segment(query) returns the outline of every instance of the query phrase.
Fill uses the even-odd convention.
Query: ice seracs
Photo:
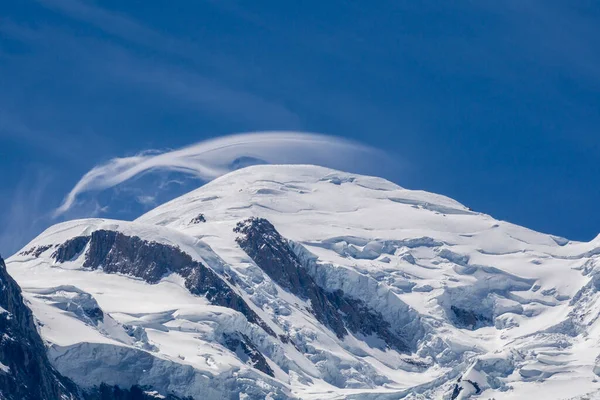
[[[96,219],[70,221],[50,228],[8,260],[8,269],[22,287],[49,347],[49,358],[58,371],[83,387],[140,385],[162,396],[205,398],[280,398],[326,399],[409,398],[578,398],[597,391],[597,357],[600,353],[598,315],[600,241],[574,242],[533,231],[475,212],[448,197],[405,189],[385,180],[317,167],[260,165],[237,170],[155,209],[131,222]]]

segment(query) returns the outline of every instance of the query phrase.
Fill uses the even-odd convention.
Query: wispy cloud
[[[340,123],[347,129],[354,128],[388,130],[409,117],[396,108],[391,114],[373,105],[365,98],[360,98],[345,90],[329,88],[315,83],[315,78],[302,75],[292,66],[284,71],[259,63],[258,71],[255,63],[232,56],[209,43],[200,44],[183,38],[170,35],[138,21],[135,17],[103,8],[87,1],[79,0],[37,0],[39,4],[83,23],[92,25],[106,34],[132,45],[149,50],[152,56],[149,60],[129,50],[131,46],[115,46],[112,50],[94,58],[96,65],[101,65],[109,74],[127,85],[136,85],[140,88],[153,90],[206,111],[225,114],[234,120],[252,123],[253,129],[277,129],[300,130],[311,129],[301,116],[308,113]],[[338,37],[333,44],[322,46],[327,40],[332,40],[333,31],[322,32],[312,26],[300,35],[285,35],[291,46],[301,46],[307,51],[329,52],[339,48],[335,53],[341,62],[348,62],[342,39]],[[272,35],[278,35],[279,25],[273,26],[232,3],[225,2],[214,5],[218,7],[233,7],[256,25],[269,29]],[[356,45],[358,39],[353,36],[352,41]],[[345,32],[343,36],[347,38],[351,33]]]
[[[0,84],[0,136],[48,156],[65,178],[55,182],[46,192],[37,193],[30,187],[19,188],[14,198],[9,190],[0,197],[0,202],[15,207],[10,227],[17,230],[18,220],[23,225],[18,238],[11,237],[8,229],[0,239],[0,244],[11,242],[11,250],[52,221],[50,214],[60,219],[101,215],[129,218],[137,211],[115,215],[123,200],[148,208],[184,191],[193,180],[183,179],[177,173],[203,180],[209,180],[232,169],[227,163],[242,155],[260,158],[273,163],[314,163],[356,171],[361,146],[318,135],[304,136],[286,133],[234,137],[205,142],[182,149],[154,154],[144,152],[132,157],[114,159],[90,170],[72,190],[57,211],[56,200],[65,189],[60,185],[73,177],[59,170],[68,162],[70,171],[85,168],[115,155],[115,143],[123,147],[124,154],[131,154],[132,149],[168,145],[167,141],[153,133],[141,135],[146,125],[130,122],[150,114],[184,115],[184,137],[177,135],[179,128],[175,122],[172,133],[175,138],[186,140],[192,135],[189,125],[207,122],[208,128],[198,124],[197,134],[205,136],[202,131],[224,132],[233,129],[255,130],[272,129],[303,130],[307,127],[306,109],[312,110],[316,120],[331,117],[351,125],[365,125],[362,115],[373,108],[345,94],[334,96],[317,90],[313,81],[245,58],[202,41],[170,35],[130,15],[103,8],[92,1],[74,0],[37,0],[53,18],[42,18],[34,24],[25,22],[13,15],[0,18],[0,34],[12,44],[16,43],[27,51],[0,53]],[[149,185],[142,179],[132,181],[143,175],[148,176],[157,185]],[[18,204],[36,203],[40,205],[30,209],[18,208]],[[32,229],[27,218],[39,220]],[[174,179],[181,179],[182,184],[166,184]],[[369,129],[378,130],[379,126],[369,123]],[[34,95],[23,87],[36,88]],[[124,135],[137,140],[122,141]],[[149,173],[163,170],[163,176]],[[271,74],[276,71],[279,75],[275,80]]]
[[[118,51],[113,51],[109,61],[104,65],[105,71],[120,81],[125,82],[129,85],[137,85],[139,89],[147,91],[154,91],[178,101],[183,105],[187,105],[210,113],[259,126],[267,124],[271,127],[282,126],[293,129],[301,129],[302,125],[300,119],[295,113],[279,102],[270,100],[251,92],[229,86],[216,79],[185,68],[132,56],[124,52]],[[105,63],[99,60],[100,65]]]
[[[172,53],[187,54],[191,49],[199,50],[192,44],[158,32],[140,23],[136,20],[127,16],[101,8],[91,3],[78,0],[38,0],[39,4],[53,10],[58,11],[74,19],[90,24],[107,33],[134,43],[154,49],[160,49]]]
[[[177,102],[181,106],[198,110],[205,115],[213,115],[260,129],[268,129],[279,127],[286,129],[302,129],[302,123],[298,115],[287,107],[282,99],[258,93],[230,79],[233,70],[241,71],[245,68],[234,60],[221,58],[188,41],[163,34],[141,24],[134,19],[109,11],[85,2],[74,0],[39,0],[40,4],[88,24],[92,24],[103,32],[121,40],[108,40],[104,35],[100,38],[90,34],[76,35],[71,32],[42,25],[34,27],[21,25],[5,19],[0,26],[0,31],[12,38],[33,46],[36,50],[29,63],[39,63],[40,50],[43,57],[64,59],[69,62],[67,68],[73,69],[72,75],[89,77],[80,84],[84,87],[93,87],[92,90],[104,90],[108,87],[129,88],[148,96],[155,102],[165,98]],[[26,54],[19,63],[28,62]],[[151,56],[145,50],[140,50],[140,46],[151,51]]]
[[[248,66],[240,62],[235,58],[214,49],[210,50],[206,47],[188,39],[171,35],[144,24],[133,17],[103,8],[90,2],[79,0],[36,0],[41,5],[82,23],[93,26],[106,34],[118,39],[122,42],[149,50],[154,55],[159,55],[167,57],[173,61],[182,60],[191,65],[192,69],[199,68],[212,75],[224,74],[229,75],[240,75]]]
[[[354,170],[366,167],[375,156],[381,166],[386,163],[386,156],[382,151],[350,141],[325,135],[291,132],[264,132],[239,134],[208,140],[183,148],[166,152],[146,151],[131,157],[115,158],[104,164],[96,166],[82,177],[65,198],[62,204],[55,212],[56,217],[66,213],[76,204],[78,197],[84,193],[104,190],[116,186],[150,171],[169,171],[182,173],[193,176],[205,181],[213,179],[234,169],[233,162],[243,157],[249,157],[273,164],[296,164],[300,163],[324,165],[336,168]]]
[[[27,171],[10,198],[5,200],[3,212],[0,218],[0,250],[6,255],[11,255],[24,243],[38,233],[50,223],[51,217],[45,203],[51,184],[56,180],[54,174],[46,169],[36,168],[35,171]]]
[[[0,94],[0,139],[7,139],[11,141],[22,143],[28,146],[32,149],[42,151],[47,155],[52,156],[64,163],[80,165],[85,165],[94,151],[98,151],[104,150],[110,147],[109,139],[90,132],[86,132],[86,143],[89,149],[94,149],[85,153],[81,151],[81,143],[78,139],[79,135],[73,135],[63,132],[58,132],[44,128],[39,128],[24,121],[24,117],[10,112],[5,100]]]

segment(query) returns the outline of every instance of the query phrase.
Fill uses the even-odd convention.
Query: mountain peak
[[[9,270],[25,288],[24,294],[41,324],[41,335],[50,345],[49,358],[57,370],[85,389],[102,384],[124,387],[148,386],[162,396],[226,398],[242,393],[255,398],[401,398],[411,393],[429,398],[498,397],[504,396],[558,398],[554,388],[567,378],[571,397],[595,390],[597,345],[586,340],[597,328],[597,273],[600,248],[596,242],[580,243],[529,230],[472,210],[445,196],[405,189],[386,180],[313,166],[256,165],[237,170],[155,209],[133,221],[94,219],[69,221],[50,228],[8,261]],[[115,369],[99,369],[97,359],[114,359]]]

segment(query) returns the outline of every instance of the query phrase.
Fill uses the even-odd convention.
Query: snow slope
[[[7,261],[8,270],[21,286],[49,347],[50,360],[61,373],[85,388],[104,383],[129,387],[135,384],[150,387],[159,393],[200,398],[252,398],[355,399],[444,398],[546,399],[591,398],[600,388],[596,358],[600,353],[598,311],[600,280],[600,236],[589,243],[574,242],[526,229],[471,210],[447,197],[420,191],[407,190],[385,180],[311,166],[253,166],[227,174],[194,191],[157,208],[131,222],[94,219],[71,221],[50,228]],[[216,274],[210,286],[193,292],[189,269],[170,268],[155,280],[135,275],[127,265],[141,262],[135,246],[179,257],[184,253]],[[140,238],[143,244],[115,244],[92,268],[88,260],[102,244],[95,243],[94,232],[120,232],[121,242]],[[219,303],[207,288],[216,283],[227,289],[229,298]],[[271,223],[274,231],[261,231],[266,225],[250,217],[259,217]],[[244,235],[257,229],[252,241]],[[399,338],[403,346],[393,345],[392,338]],[[84,238],[75,246],[73,238]]]

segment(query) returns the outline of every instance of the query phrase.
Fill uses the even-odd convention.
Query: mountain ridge
[[[523,228],[474,211],[444,196],[405,189],[386,180],[312,166],[261,165],[239,169],[158,207],[131,222],[100,219],[69,221],[49,228],[7,261],[10,271],[21,284],[49,348],[50,361],[63,374],[85,389],[103,383],[126,388],[135,385],[150,387],[162,395],[216,398],[300,398],[311,399],[332,398],[515,398],[544,393],[555,399],[574,397],[594,393],[600,345],[592,340],[597,334],[597,276],[600,242],[575,242]],[[190,285],[191,275],[211,276],[206,287]],[[90,355],[110,360],[113,370],[102,368]],[[219,294],[229,293],[227,302],[215,302],[214,287]],[[87,314],[97,305],[103,318],[94,320]]]

